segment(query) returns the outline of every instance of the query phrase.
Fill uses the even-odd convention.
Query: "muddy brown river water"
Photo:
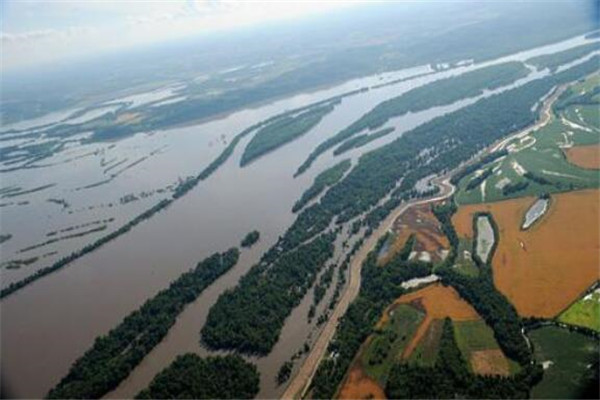
[[[419,85],[494,63],[517,59],[523,60],[537,54],[556,51],[577,45],[585,41],[580,37],[562,43],[472,66],[460,67],[368,91],[346,98],[309,133],[243,168],[238,167],[240,156],[250,136],[241,141],[231,158],[209,178],[165,210],[137,226],[130,232],[59,271],[55,272],[1,301],[1,365],[2,381],[7,394],[15,397],[40,398],[66,374],[71,364],[89,348],[98,335],[106,333],[145,301],[208,255],[238,245],[244,235],[255,228],[261,232],[261,240],[253,248],[243,250],[238,264],[206,290],[182,312],[166,337],[107,398],[131,398],[147,385],[156,373],[168,365],[176,356],[185,352],[208,353],[199,343],[201,329],[210,308],[224,290],[235,286],[237,282],[295,219],[291,207],[319,172],[349,156],[355,163],[360,154],[392,141],[403,133],[435,117],[472,103],[470,99],[393,119],[385,126],[396,126],[395,133],[335,158],[330,151],[319,158],[307,172],[296,179],[292,177],[296,169],[320,142],[345,127],[379,103]],[[253,360],[261,373],[260,397],[274,398],[282,393],[286,386],[276,387],[275,377],[281,364],[302,347],[307,338],[314,340],[318,332],[313,323],[308,325],[306,315],[313,297],[311,291],[287,319],[278,342],[268,356]],[[200,133],[214,128],[225,129],[230,137],[244,127],[288,109],[308,104],[360,87],[369,87],[381,82],[378,77],[368,77],[312,93],[299,95],[266,105],[232,114],[220,120],[208,122],[197,128]],[[151,162],[141,176],[146,179],[169,172],[158,168],[178,168],[178,152],[171,152],[169,160],[155,166]],[[207,151],[198,143],[198,171],[212,160],[214,151]],[[390,80],[424,72],[424,67],[385,76]],[[194,155],[194,139],[189,139],[183,151],[189,157]],[[534,72],[518,84],[543,75],[543,72]],[[164,137],[176,143],[181,136]]]

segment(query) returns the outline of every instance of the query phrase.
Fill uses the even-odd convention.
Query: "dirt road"
[[[449,183],[449,178],[446,177],[431,181],[440,188],[441,192],[438,196],[426,199],[410,201],[401,205],[388,216],[365,242],[352,260],[350,265],[349,282],[340,300],[317,339],[313,345],[309,354],[283,394],[282,399],[302,398],[309,386],[321,360],[330,342],[334,335],[340,319],[345,313],[349,305],[358,296],[361,280],[361,267],[368,253],[373,249],[380,237],[386,233],[392,226],[394,221],[411,207],[416,205],[438,201],[448,198],[454,193],[455,187]]]

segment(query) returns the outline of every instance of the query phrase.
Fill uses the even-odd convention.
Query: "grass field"
[[[535,353],[535,358],[545,366],[544,376],[541,382],[534,387],[531,394],[533,398],[598,398],[598,391],[597,382],[593,381],[593,375],[598,373],[599,349],[599,340],[578,333],[552,326],[548,326],[530,332],[529,336],[534,345]],[[590,367],[593,363],[597,363],[595,367]],[[593,390],[595,386],[595,394]]]
[[[598,265],[600,265],[600,234],[597,221],[600,220],[600,192],[596,190],[584,190],[553,195],[550,209],[534,226],[526,231],[520,230],[523,215],[536,198],[523,198],[485,204],[461,206],[452,220],[460,238],[470,235],[472,230],[472,215],[478,211],[490,211],[499,227],[500,235],[498,247],[492,261],[495,283],[499,290],[508,297],[522,316],[554,317],[576,300],[582,293],[598,279]]]
[[[414,349],[409,359],[409,362],[413,362],[425,366],[434,366],[438,353],[440,340],[442,335],[443,321],[442,319],[433,319],[430,323],[425,333]]]
[[[510,371],[509,362],[500,349],[498,344],[494,336],[493,330],[482,320],[464,321],[454,322],[455,334],[456,340],[459,347],[465,358],[469,362],[472,372],[480,374],[509,375]]]
[[[600,333],[600,291],[597,289],[596,291],[585,296],[570,307],[559,316],[559,321],[569,324],[590,328]]]
[[[384,383],[387,379],[388,374],[393,363],[404,350],[417,329],[424,319],[424,314],[412,306],[405,304],[396,304],[387,311],[388,315],[387,323],[381,325],[377,333],[372,334],[360,356],[359,360],[366,374],[380,383]]]
[[[472,251],[473,245],[471,235],[472,237],[472,229],[469,237],[459,237],[459,245],[457,251],[457,255],[455,264],[455,268],[461,273],[468,276],[473,277],[477,277],[479,274],[479,270],[472,258]]]

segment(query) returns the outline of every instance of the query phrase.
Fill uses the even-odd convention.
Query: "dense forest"
[[[276,120],[257,131],[246,147],[241,157],[240,166],[244,166],[259,157],[297,138],[306,133],[320,122],[324,116],[331,112],[340,101],[332,102],[321,106],[315,107],[298,115],[290,115]]]
[[[598,43],[590,43],[559,52],[550,54],[537,56],[526,60],[526,63],[534,65],[538,70],[548,68],[551,72],[555,72],[560,66],[576,60],[589,54],[598,49]]]
[[[192,353],[178,356],[172,364],[154,377],[148,388],[139,393],[135,398],[142,399],[253,399],[259,391],[259,374],[255,366],[236,355],[230,355],[204,358]]]
[[[209,312],[206,323],[202,329],[202,342],[212,349],[234,349],[240,352],[250,354],[268,354],[277,341],[285,319],[298,304],[314,282],[318,273],[333,253],[333,243],[336,233],[329,233],[320,236],[311,241],[283,254],[272,264],[263,261],[251,268],[250,272],[243,277],[235,288],[222,294]]]
[[[425,110],[437,106],[446,105],[465,98],[481,95],[485,89],[494,89],[511,83],[520,78],[524,77],[528,74],[528,70],[521,62],[511,62],[503,64],[496,65],[465,73],[456,77],[451,77],[439,80],[411,90],[399,96],[383,102],[378,105],[349,126],[323,142],[312,152],[304,163],[297,169],[296,176],[307,170],[315,159],[321,154],[354,135],[366,129],[375,129],[386,123],[389,119],[403,115],[409,112],[415,112]]]
[[[344,142],[334,150],[333,154],[337,156],[338,155],[353,149],[362,147],[371,142],[387,135],[393,132],[396,128],[391,127],[382,129],[371,134],[363,134],[353,137],[349,139]]]
[[[241,246],[244,247],[248,248],[252,246],[259,240],[260,236],[260,235],[259,231],[255,230],[254,230],[250,232],[242,239],[241,244]]]
[[[351,160],[346,159],[320,173],[314,180],[311,186],[303,193],[301,197],[294,205],[292,209],[293,212],[297,212],[309,202],[318,196],[326,188],[335,184],[342,178],[344,174],[351,166]]]
[[[320,302],[321,302],[332,282],[335,268],[335,264],[330,264],[326,269],[321,275],[318,282],[314,287],[313,294],[313,302],[310,307],[308,317],[309,323],[315,315],[316,308]]]
[[[119,384],[164,337],[184,307],[195,300],[201,292],[236,264],[239,256],[239,249],[233,248],[223,253],[216,253],[197,264],[195,268],[183,274],[163,290],[147,301],[137,310],[128,315],[121,323],[107,334],[97,338],[91,348],[71,366],[69,373],[48,393],[47,398],[100,398]]]

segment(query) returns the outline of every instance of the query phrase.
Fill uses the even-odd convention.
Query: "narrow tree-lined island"
[[[168,367],[155,377],[148,388],[139,393],[135,398],[142,399],[253,399],[259,391],[259,375],[254,365],[247,362],[238,356],[232,355],[202,358],[195,354],[189,353],[180,356]]]
[[[237,263],[240,252],[236,247],[222,253],[217,253],[198,263],[194,269],[185,273],[135,311],[126,317],[120,324],[105,335],[97,338],[92,348],[74,363],[69,372],[48,394],[47,398],[100,398],[119,384],[165,336],[185,306],[196,299],[202,291]]]

